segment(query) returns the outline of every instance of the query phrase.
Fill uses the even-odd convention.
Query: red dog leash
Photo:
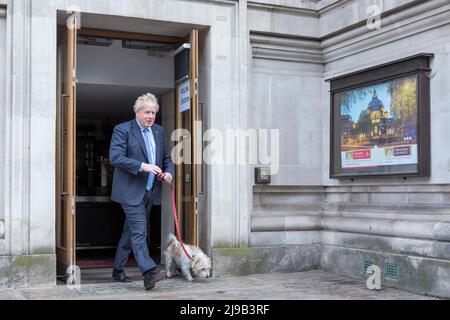
[[[177,215],[175,198],[175,194],[174,189],[172,183],[170,185],[170,189],[172,205],[174,221],[175,223],[178,240],[180,243],[187,257],[191,260],[192,260],[192,258],[187,251],[182,240],[181,239],[179,224]],[[165,173],[159,173],[157,176],[159,180],[163,180],[165,175]]]

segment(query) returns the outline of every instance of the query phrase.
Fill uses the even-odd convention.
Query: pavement
[[[111,270],[93,269],[88,271],[83,270],[81,283],[79,288],[69,289],[63,282],[59,281],[57,286],[49,288],[15,289],[4,289],[0,291],[0,300],[142,300],[426,300],[435,298],[387,287],[382,286],[381,290],[368,290],[364,281],[347,278],[323,271],[313,271],[293,273],[281,273],[259,274],[244,276],[222,276],[189,282],[179,277],[165,279],[157,283],[155,288],[150,291],[144,290],[142,277],[137,270],[126,270],[134,282],[128,283],[111,282]]]

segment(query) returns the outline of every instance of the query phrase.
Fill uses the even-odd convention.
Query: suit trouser
[[[124,270],[129,255],[132,249],[142,275],[149,269],[156,267],[156,264],[149,254],[147,243],[147,235],[148,221],[152,205],[152,189],[145,193],[143,201],[139,205],[133,206],[131,205],[121,204],[126,217],[125,219],[123,231],[117,248],[114,265],[114,268],[118,270]]]

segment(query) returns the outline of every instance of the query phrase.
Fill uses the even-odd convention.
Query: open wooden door
[[[75,202],[76,168],[75,164],[76,148],[76,55],[77,32],[74,17],[72,27],[66,25],[58,27],[57,75],[57,103],[56,162],[56,243],[57,265],[57,274],[67,277],[68,266],[75,266],[76,243],[75,236]]]
[[[201,146],[198,142],[199,138],[198,126],[194,125],[200,120],[199,115],[198,86],[198,30],[193,30],[185,41],[190,44],[188,61],[189,67],[188,78],[184,79],[176,83],[176,129],[185,129],[191,134],[179,137],[178,142],[183,139],[187,139],[186,143],[190,144],[190,154],[183,154],[185,161],[188,157],[190,161],[180,164],[176,166],[176,197],[179,219],[181,223],[182,236],[184,241],[189,244],[198,245],[198,182],[199,166],[198,151]],[[187,87],[189,90],[189,108],[185,110],[180,110],[180,100]]]

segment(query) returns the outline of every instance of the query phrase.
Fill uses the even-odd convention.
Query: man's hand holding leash
[[[172,175],[170,173],[166,172],[167,173],[162,173],[158,174],[158,179],[163,180],[168,184],[170,185],[172,181]]]
[[[142,170],[146,172],[151,172],[157,175],[158,179],[160,180],[164,180],[166,183],[171,184],[172,180],[172,175],[169,173],[168,172],[164,173],[162,171],[158,166],[151,164],[144,163],[142,167]]]

